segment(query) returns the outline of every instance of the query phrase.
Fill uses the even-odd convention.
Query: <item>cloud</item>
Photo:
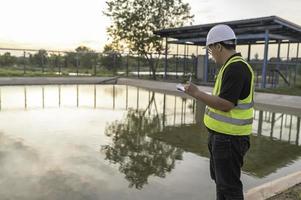
[[[23,48],[43,48],[68,50],[75,49],[79,44],[84,44],[96,50],[100,50],[107,42],[107,37],[106,29],[112,21],[102,13],[106,8],[104,0],[80,0],[76,1],[66,0],[46,0],[42,1],[34,0],[21,1],[17,0],[0,0],[1,4],[0,9],[0,19],[6,19],[1,21],[0,46],[6,45]],[[262,1],[262,0],[243,1],[239,0],[184,0],[191,5],[193,15],[195,15],[194,24],[200,24],[242,19],[272,15],[277,15],[298,24],[301,24],[301,16],[300,12],[301,0],[292,0],[288,1],[282,0],[275,1],[271,0]],[[6,41],[15,41],[9,43]]]

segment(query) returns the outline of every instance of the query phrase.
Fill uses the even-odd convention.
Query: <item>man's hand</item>
[[[226,112],[230,111],[235,105],[231,102],[217,96],[207,94],[198,89],[198,87],[192,83],[188,83],[187,85],[184,85],[185,90],[185,94],[186,93],[196,99],[201,101],[210,107]]]
[[[184,85],[185,90],[185,94],[186,93],[191,96],[196,98],[198,94],[200,91],[196,85],[190,82],[188,84]]]

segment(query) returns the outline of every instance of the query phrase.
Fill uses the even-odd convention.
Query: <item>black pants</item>
[[[243,165],[243,159],[245,154],[248,150],[250,146],[249,136],[233,136],[219,133],[209,130],[208,146],[210,153],[210,170],[211,178],[216,182],[216,188],[217,200],[243,200],[243,187],[242,183],[240,179],[241,175],[241,168]]]

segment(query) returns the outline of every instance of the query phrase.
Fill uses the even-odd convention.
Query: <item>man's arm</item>
[[[191,84],[185,86],[186,93],[203,102],[210,107],[226,112],[230,111],[231,109],[235,107],[241,95],[243,88],[245,84],[245,80],[250,83],[251,79],[251,74],[249,70],[247,65],[241,62],[236,62],[228,66],[225,71],[222,80],[221,86],[221,90],[219,96],[209,95],[199,90],[195,85]],[[249,87],[250,89],[250,84]],[[247,97],[242,97],[245,98]]]
[[[204,92],[199,90],[196,85],[195,85],[191,83],[187,85],[185,85],[185,92],[189,95],[204,103],[210,107],[226,112],[230,111],[235,105],[231,102],[217,96],[210,95]]]

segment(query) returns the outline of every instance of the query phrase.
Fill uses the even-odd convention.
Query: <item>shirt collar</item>
[[[225,61],[224,65],[232,58],[236,56],[242,56],[241,53],[236,53],[234,54],[228,58],[226,62]]]

